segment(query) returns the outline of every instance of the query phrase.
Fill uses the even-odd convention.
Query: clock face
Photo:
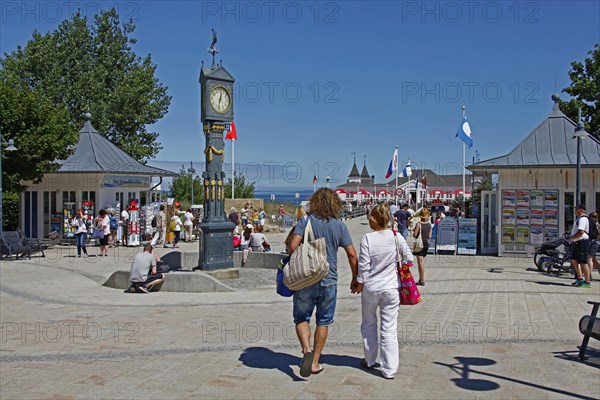
[[[230,110],[231,104],[231,98],[229,93],[225,87],[221,86],[215,86],[211,89],[210,96],[210,102],[212,107],[216,112],[221,113],[225,113]]]

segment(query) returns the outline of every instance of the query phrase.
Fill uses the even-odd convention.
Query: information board
[[[456,251],[458,234],[458,226],[457,222],[454,218],[450,217],[446,217],[439,223],[437,228],[436,243],[436,251]]]
[[[525,244],[538,245],[546,241],[557,237],[559,217],[558,210],[558,190],[536,190],[508,189],[502,190],[501,205],[501,216],[502,220],[501,239],[503,244]]]
[[[474,218],[464,218],[458,220],[458,231],[457,250],[457,254],[475,255],[477,248],[477,220]]]

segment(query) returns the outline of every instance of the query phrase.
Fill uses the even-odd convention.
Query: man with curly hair
[[[302,348],[303,356],[300,373],[304,377],[319,373],[324,369],[318,362],[326,341],[328,333],[328,326],[332,324],[336,305],[337,293],[337,250],[341,246],[346,252],[352,273],[351,293],[359,293],[357,280],[358,266],[357,255],[347,228],[338,218],[343,205],[337,194],[328,188],[321,188],[312,195],[309,201],[310,214],[308,218],[300,218],[296,226],[288,250],[290,256],[302,241],[307,221],[310,221],[315,239],[324,237],[326,242],[327,261],[329,265],[329,273],[323,280],[311,286],[294,292],[293,299],[293,316],[297,335]],[[309,325],[311,316],[316,307],[316,325],[313,348],[311,352],[311,333]]]

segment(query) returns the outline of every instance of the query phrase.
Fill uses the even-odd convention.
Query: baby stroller
[[[573,248],[573,244],[568,241],[569,234],[566,234],[556,239],[550,240],[535,249],[534,262],[539,270],[548,274],[555,272],[557,276],[564,271],[565,272],[574,272],[570,264],[571,255]],[[564,246],[564,253],[557,249],[561,246]]]

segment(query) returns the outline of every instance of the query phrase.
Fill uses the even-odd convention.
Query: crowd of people
[[[266,211],[262,207],[254,208],[250,203],[246,203],[238,213],[235,207],[231,207],[228,217],[230,221],[234,224],[233,235],[233,248],[243,252],[242,263],[242,268],[247,261],[250,252],[268,252],[272,250],[265,234],[265,225],[267,217]],[[282,204],[278,209],[279,215],[285,215],[285,208]]]

